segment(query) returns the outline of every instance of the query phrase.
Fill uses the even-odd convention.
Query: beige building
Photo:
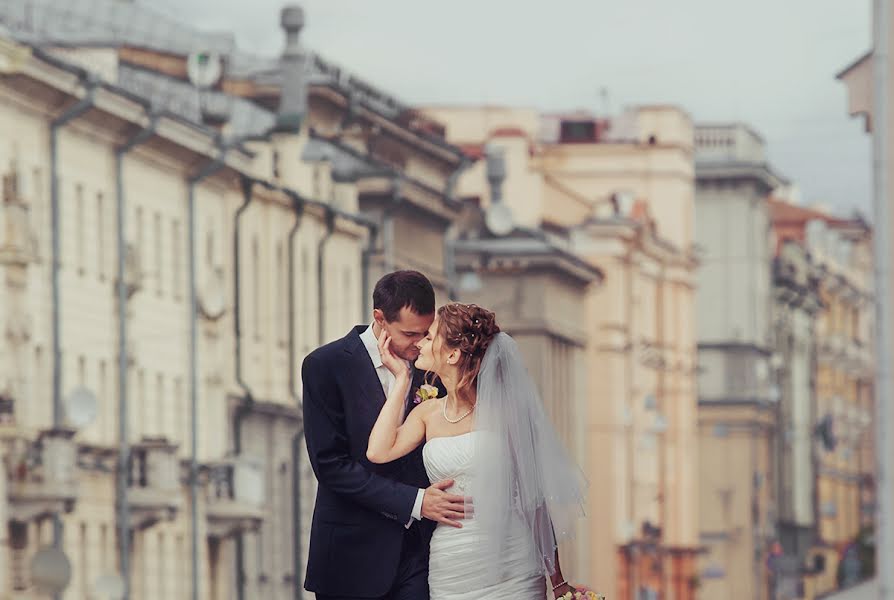
[[[30,591],[27,564],[37,547],[53,543],[52,516],[63,510],[61,545],[73,565],[67,597],[90,598],[98,578],[128,562],[132,598],[189,597],[194,573],[202,598],[222,597],[232,589],[230,565],[241,555],[249,572],[262,544],[276,544],[280,563],[268,567],[292,572],[290,534],[263,536],[266,518],[292,524],[292,473],[279,466],[291,464],[291,438],[298,430],[298,409],[289,393],[289,338],[306,337],[315,344],[317,331],[284,329],[288,294],[282,276],[289,233],[296,220],[292,199],[280,186],[309,198],[311,177],[297,164],[274,178],[268,167],[275,145],[263,142],[222,154],[215,131],[175,114],[153,115],[146,101],[111,85],[92,82],[87,73],[40,50],[4,38],[0,114],[6,143],[0,147],[6,190],[3,319],[20,332],[3,347],[3,395],[9,398],[4,441],[3,520],[12,524],[2,546],[1,594],[22,597]],[[325,203],[307,201],[298,237],[303,256],[314,258],[328,219],[335,226],[331,243],[342,251],[326,265],[347,272],[356,290],[360,289],[359,257],[367,231]],[[97,400],[96,417],[73,435],[65,433],[84,413],[66,408],[73,390],[88,389]],[[128,517],[116,513],[117,460],[121,451],[128,458],[120,474]],[[329,318],[345,328],[360,316],[358,303]],[[245,414],[246,441],[240,445],[231,436],[235,414]],[[116,150],[143,130],[142,143],[121,156],[122,168],[116,171]],[[290,134],[275,141],[297,153],[308,138]],[[198,171],[221,158],[220,169],[200,182],[190,183]],[[292,596],[290,581],[266,582],[278,597]],[[86,110],[52,133],[53,125],[75,105]],[[57,301],[51,286],[55,243],[59,244]],[[316,297],[296,297],[298,310],[314,310]],[[199,317],[192,322],[190,291],[195,284]],[[194,480],[197,492],[194,519],[190,488]],[[58,230],[53,228],[52,207],[59,206]],[[341,280],[327,282],[333,294],[343,286]],[[304,277],[317,280],[306,260]],[[190,238],[195,240],[194,264],[188,251]],[[122,526],[131,543],[122,549]],[[243,400],[246,386],[252,386],[251,401]],[[195,330],[195,353],[190,351],[192,326]],[[278,440],[275,449],[257,446]],[[195,538],[198,564],[191,560]],[[119,291],[127,304],[119,312]],[[251,184],[256,178],[274,189]],[[47,143],[57,140],[54,154]]]
[[[578,398],[577,451],[592,488],[585,536],[581,536],[570,575],[614,598],[694,598],[696,590],[697,513],[694,312],[693,203],[692,124],[679,109],[658,106],[635,109],[613,120],[598,120],[587,114],[543,115],[531,109],[430,107],[425,113],[446,124],[447,139],[474,155],[500,154],[504,159],[507,175],[501,198],[494,198],[488,185],[487,161],[478,161],[458,182],[459,195],[475,198],[486,212],[499,202],[510,209],[516,225],[598,268],[606,276],[602,286],[590,285],[578,324],[584,333],[585,392]],[[544,305],[546,317],[563,315],[575,305],[556,302]],[[471,248],[488,257],[487,241],[462,241],[457,249]],[[503,234],[503,244],[531,244],[516,232]]]
[[[858,567],[854,575],[844,560],[851,546],[872,529],[875,506],[874,409],[874,324],[872,239],[870,227],[861,218],[840,219],[821,210],[773,201],[774,230],[779,241],[792,241],[804,244],[814,264],[818,298],[821,306],[814,325],[814,401],[811,411],[814,433],[813,456],[814,466],[815,522],[805,562],[810,568],[804,580],[804,597],[809,598],[851,585],[863,578]]]
[[[65,598],[88,598],[102,574],[128,572],[131,598],[293,598],[300,594],[315,489],[301,437],[299,365],[305,353],[368,319],[367,291],[381,270],[409,266],[430,272],[443,296],[448,287],[443,248],[434,243],[419,251],[403,230],[444,237],[459,212],[449,184],[464,155],[438,136],[436,124],[417,116],[386,95],[315,56],[309,58],[293,45],[304,18],[292,9],[282,15],[289,42],[283,58],[270,60],[242,53],[227,36],[203,35],[134,4],[106,1],[34,4],[27,20],[17,4],[0,7],[0,23],[16,34],[0,36],[0,163],[5,193],[0,219],[1,317],[11,335],[0,349],[0,426],[3,436],[0,488],[0,530],[0,597],[31,597],[28,563],[38,547],[53,543],[53,515],[62,513],[61,545],[71,562],[73,576]],[[65,412],[72,391],[86,388],[99,402],[95,419],[72,434],[67,428],[89,411]],[[53,240],[59,243],[58,302],[51,290]],[[300,93],[302,74],[310,72],[309,98]],[[52,227],[52,206],[59,206],[58,233]],[[81,26],[75,33],[65,23],[74,14]],[[191,74],[193,59],[212,66]],[[203,59],[192,53],[198,46],[209,54]],[[216,57],[226,66],[215,74]]]
[[[698,300],[700,491],[700,538],[706,549],[700,560],[704,597],[767,598],[770,592],[767,558],[776,534],[775,446],[777,413],[780,392],[773,373],[772,278],[773,249],[768,235],[771,222],[768,198],[772,190],[784,183],[768,164],[764,141],[753,129],[742,123],[698,124],[695,134],[696,212],[696,235],[704,261],[699,274]]]

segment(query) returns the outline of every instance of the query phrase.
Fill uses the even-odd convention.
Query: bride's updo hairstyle
[[[470,399],[477,385],[477,379],[485,353],[492,340],[500,331],[493,312],[476,305],[453,302],[444,305],[437,310],[438,326],[438,335],[449,349],[458,349],[462,353],[456,365],[460,374],[456,389],[456,394],[465,399]]]

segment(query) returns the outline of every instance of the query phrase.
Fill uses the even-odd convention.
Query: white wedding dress
[[[543,566],[528,529],[519,515],[511,528],[502,553],[498,556],[481,557],[478,523],[473,518],[463,520],[463,527],[459,529],[439,523],[431,539],[429,575],[430,600],[504,600],[508,598],[515,600],[546,600],[546,584]],[[473,437],[482,433],[473,431],[459,436],[434,438],[428,441],[423,448],[424,465],[431,482],[453,479],[455,484],[446,491],[459,495],[465,495],[469,483],[474,451]],[[494,560],[498,562],[497,569],[492,568]]]

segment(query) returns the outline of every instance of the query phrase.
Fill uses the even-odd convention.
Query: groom
[[[389,600],[428,600],[428,547],[435,520],[455,527],[464,515],[464,498],[443,492],[454,482],[444,481],[430,485],[422,463],[422,447],[391,464],[375,465],[366,460],[368,437],[395,379],[382,362],[376,341],[383,330],[391,336],[391,350],[411,365],[418,356],[417,343],[423,338],[434,319],[435,297],[431,283],[423,274],[413,271],[399,271],[385,275],[376,285],[373,294],[373,324],[356,327],[343,338],[315,350],[305,360],[302,366],[305,435],[310,461],[319,483],[312,525],[305,588],[321,600],[361,598]],[[423,382],[423,373],[415,371],[407,399],[405,415],[413,408],[415,392]]]

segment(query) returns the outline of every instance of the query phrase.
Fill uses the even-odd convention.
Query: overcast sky
[[[870,0],[752,0],[748,2],[721,0],[518,0],[302,0],[307,22],[302,43],[409,104],[442,103],[523,105],[547,110],[585,108],[603,114],[606,106],[601,90],[606,89],[610,113],[632,104],[669,103],[680,105],[698,121],[745,121],[764,135],[773,167],[799,185],[805,203],[823,202],[847,210],[856,206],[867,212],[871,204],[870,139],[862,130],[862,121],[846,115],[846,93],[835,74],[869,49],[871,42],[871,9]],[[258,54],[278,55],[284,40],[278,25],[281,0],[257,0],[224,3],[219,0],[155,0],[150,3],[203,29],[235,31],[240,47]]]

